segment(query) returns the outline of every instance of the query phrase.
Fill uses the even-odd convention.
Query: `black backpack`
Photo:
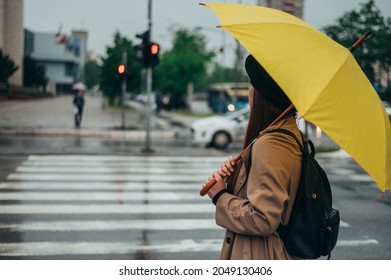
[[[280,132],[288,135],[294,138],[298,144],[303,154],[302,169],[301,177],[291,216],[287,225],[280,224],[277,230],[281,238],[288,253],[295,256],[307,259],[316,259],[322,256],[328,256],[330,260],[331,252],[335,246],[338,238],[340,219],[339,211],[332,207],[332,194],[329,181],[325,172],[320,166],[314,157],[315,155],[315,150],[312,142],[304,138],[301,132],[304,147],[293,133],[284,129],[274,129],[269,132]],[[311,147],[311,152],[307,149]]]

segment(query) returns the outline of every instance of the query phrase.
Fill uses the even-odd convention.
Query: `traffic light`
[[[150,56],[149,52],[150,44],[150,34],[149,30],[148,30],[143,33],[139,34],[135,34],[137,35],[135,36],[143,41],[137,46],[136,45],[137,51],[137,57],[142,63],[144,67],[148,67],[150,63]]]
[[[159,61],[159,53],[160,47],[157,43],[151,42],[149,49],[150,57],[150,67],[152,67],[152,68],[158,65]]]
[[[127,71],[125,64],[121,63],[122,64],[119,64],[117,68],[117,72],[120,76],[124,76],[126,73],[126,69]]]
[[[143,33],[139,34],[135,34],[137,35],[135,36],[143,41],[137,46],[136,45],[137,53],[137,57],[142,63],[144,67],[155,67],[159,62],[159,54],[160,46],[156,43],[150,41],[150,34],[149,30],[148,30]]]

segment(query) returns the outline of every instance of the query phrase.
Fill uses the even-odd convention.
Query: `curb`
[[[146,131],[137,130],[133,131],[118,131],[110,130],[106,131],[90,130],[77,130],[71,129],[67,130],[53,129],[31,129],[27,128],[27,129],[6,130],[0,131],[0,135],[8,135],[31,136],[39,136],[62,137],[91,137],[98,138],[121,139],[144,140],[146,137]],[[177,133],[172,130],[152,130],[151,133],[151,137],[159,139],[173,139],[177,138]]]

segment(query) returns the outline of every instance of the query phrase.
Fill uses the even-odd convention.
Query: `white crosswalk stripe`
[[[215,229],[216,225],[214,221],[210,219],[165,219],[163,223],[159,218],[158,220],[116,220],[80,221],[76,220],[70,221],[32,222],[28,222],[21,224],[8,224],[4,225],[0,224],[0,229],[7,229],[11,231],[16,231],[20,230],[25,231],[104,231],[136,229],[141,230],[186,230],[209,229]]]
[[[70,204],[49,205],[43,204],[41,205],[4,205],[0,206],[0,213],[7,214],[63,214],[61,213],[82,215],[89,214],[130,214],[128,215],[137,214],[156,214],[197,213],[202,213],[213,212],[213,207],[208,204],[182,204],[178,205],[174,204],[158,204],[154,205],[150,204],[144,205],[131,205],[109,204],[88,204],[86,205]]]
[[[124,156],[45,155],[30,157],[0,184],[0,235],[4,236],[0,242],[0,258],[25,257],[38,258],[52,256],[101,255],[108,257],[120,254],[139,256],[139,252],[154,252],[154,255],[163,254],[187,253],[213,252],[209,257],[213,259],[217,258],[221,245],[224,230],[216,225],[214,218],[215,207],[208,198],[201,198],[198,193],[202,184],[210,175],[227,158],[217,157],[146,157]],[[340,240],[336,246],[361,246],[378,244],[377,240],[368,238],[364,240]],[[347,229],[350,225],[342,220],[341,227]],[[118,239],[112,238],[114,233]]]
[[[143,254],[162,252],[174,253],[183,252],[217,252],[221,247],[221,240],[215,239],[205,239],[201,241],[196,241],[189,239],[171,243],[167,242],[143,245],[133,242],[50,242],[18,243],[13,243],[2,245],[0,251],[0,255],[7,256],[40,256],[63,255],[76,255],[80,252],[89,255],[103,254],[107,255],[114,254],[135,254],[138,252],[143,252]]]

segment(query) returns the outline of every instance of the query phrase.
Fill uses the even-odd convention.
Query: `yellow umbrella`
[[[348,49],[342,46],[315,28],[301,20],[289,14],[274,9],[258,6],[235,4],[203,4],[214,11],[220,21],[220,26],[232,34],[263,66],[288,96],[301,116],[308,121],[317,125],[358,163],[376,182],[383,193],[387,189],[391,189],[391,125],[381,101],[371,84]]]

